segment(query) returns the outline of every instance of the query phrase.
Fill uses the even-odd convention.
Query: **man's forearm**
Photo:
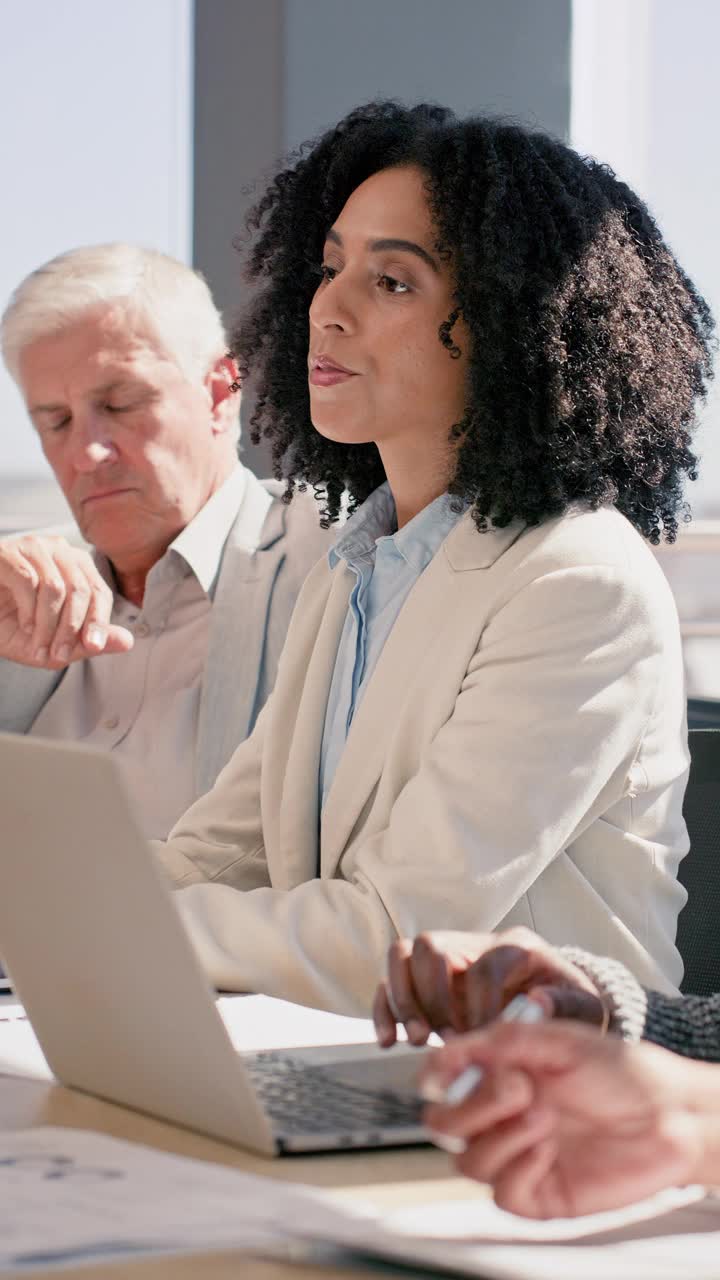
[[[560,948],[561,954],[591,979],[606,1002],[611,1016],[611,1029],[630,1041],[644,1039],[686,1057],[720,1063],[720,993],[709,997],[693,996],[670,997],[654,991],[645,991],[630,972],[619,962],[596,956],[576,948]]]
[[[699,1153],[693,1177],[698,1183],[720,1187],[720,1067],[703,1062],[682,1063],[682,1069],[685,1074],[685,1093],[688,1112],[697,1125]]]
[[[717,1109],[712,1115],[704,1115],[701,1122],[703,1126],[704,1144],[703,1154],[697,1170],[696,1177],[698,1182],[707,1186],[720,1187],[720,1099],[718,1099]]]

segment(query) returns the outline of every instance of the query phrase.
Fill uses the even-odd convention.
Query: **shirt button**
[[[140,638],[146,638],[150,633],[150,628],[147,623],[141,621],[135,628],[134,634]]]
[[[103,721],[103,727],[108,730],[112,730],[118,727],[119,723],[119,716],[112,716]]]

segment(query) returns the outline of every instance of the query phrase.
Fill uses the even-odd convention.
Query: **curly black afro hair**
[[[275,473],[288,479],[288,500],[297,485],[311,484],[325,501],[323,524],[338,517],[343,490],[349,490],[352,509],[386,479],[375,444],[345,445],[321,437],[310,420],[307,365],[309,304],[316,289],[326,234],[354,189],[372,174],[391,166],[413,164],[424,170],[439,253],[451,255],[455,276],[455,306],[437,338],[454,356],[453,326],[461,314],[472,336],[467,414],[452,430],[459,441],[450,493],[471,507],[479,531],[518,519],[533,525],[581,500],[593,507],[612,502],[652,543],[676,537],[679,516],[684,519],[683,477],[696,478],[697,459],[690,447],[698,398],[705,396],[713,348],[713,322],[709,308],[675,260],[646,207],[607,167],[579,156],[557,140],[504,121],[482,117],[460,120],[448,109],[425,104],[410,108],[383,100],[355,109],[275,178],[249,216],[248,277],[260,287],[232,339],[242,378],[251,377],[258,396],[250,424],[253,441],[270,440]]]

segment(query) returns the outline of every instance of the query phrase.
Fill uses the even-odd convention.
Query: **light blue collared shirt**
[[[385,644],[404,602],[418,579],[461,516],[451,510],[451,500],[448,494],[440,495],[398,532],[395,504],[387,481],[375,491],[348,521],[328,555],[331,569],[342,559],[356,576],[337,653],[326,711],[320,761],[320,803],[324,806],[353,718]]]

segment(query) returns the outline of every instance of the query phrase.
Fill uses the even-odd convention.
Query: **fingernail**
[[[444,1104],[446,1100],[447,1087],[446,1082],[436,1075],[432,1074],[427,1074],[420,1082],[418,1088],[421,1097],[426,1101],[432,1103]]]
[[[104,645],[106,634],[105,629],[95,623],[88,627],[86,634],[86,642],[94,647],[100,648]]]
[[[428,1027],[417,1019],[410,1019],[406,1025],[406,1030],[408,1038],[412,1043],[419,1042],[424,1042],[428,1034]]]
[[[471,1064],[449,1082],[432,1073],[425,1076],[419,1086],[419,1091],[422,1098],[429,1102],[450,1106],[459,1106],[474,1091],[483,1079],[483,1069]]]
[[[63,643],[56,651],[56,659],[61,662],[67,662],[70,657],[71,650],[69,645]]]
[[[49,651],[47,647],[42,647],[36,651],[35,658],[39,663],[44,663],[48,660],[49,656]]]
[[[466,1140],[458,1136],[441,1133],[428,1128],[428,1133],[433,1144],[439,1147],[451,1155],[462,1155],[467,1149],[467,1144]]]

